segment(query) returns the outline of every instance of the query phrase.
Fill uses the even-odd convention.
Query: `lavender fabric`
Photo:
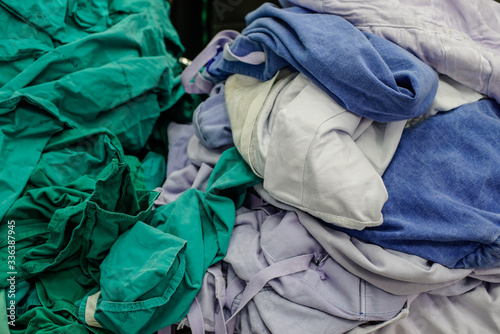
[[[204,192],[206,191],[206,187],[213,168],[203,163],[200,168],[192,164],[190,164],[182,169],[175,171],[170,175],[162,186],[154,190],[160,192],[160,194],[154,203],[156,207],[168,204],[174,201],[179,197],[187,190],[191,188],[197,189]]]
[[[193,122],[195,134],[203,145],[209,149],[213,149],[233,145],[232,133],[225,101],[224,84],[220,83],[213,88],[211,92],[210,97],[200,104],[194,112],[193,117]]]
[[[399,314],[407,301],[407,296],[397,296],[383,291],[350,273],[332,259],[300,223],[295,213],[276,209],[262,202],[261,206],[254,205],[250,210],[247,197],[246,207],[238,211],[233,232],[224,264],[218,267],[226,273],[218,278],[211,277],[210,270],[206,275],[197,298],[205,320],[205,330],[209,332],[215,331],[217,298],[225,299],[225,310],[227,318],[237,308],[241,295],[236,295],[235,300],[230,299],[232,289],[227,288],[237,281],[248,282],[261,271],[277,263],[307,254],[315,254],[307,270],[271,280],[252,300],[238,317],[238,326],[241,333],[304,333],[309,325],[303,319],[314,319],[315,332],[342,333],[368,321],[388,321]],[[227,292],[221,292],[221,284],[226,284]]]
[[[483,283],[471,290],[461,294],[448,294],[440,295],[428,293],[419,295],[412,299],[409,305],[409,316],[396,323],[386,326],[375,331],[353,331],[351,334],[371,333],[376,334],[392,334],[409,333],[416,334],[439,333],[500,333],[500,319],[498,315],[500,312],[500,284],[491,284]]]
[[[171,173],[175,171],[183,168],[190,164],[190,162],[187,153],[187,148],[189,140],[194,134],[194,129],[192,124],[182,124],[171,122],[167,129],[168,141],[168,145],[169,149],[167,162],[166,173],[167,178]]]

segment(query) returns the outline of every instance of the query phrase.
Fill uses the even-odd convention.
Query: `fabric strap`
[[[97,321],[94,316],[96,310],[97,304],[98,299],[102,291],[98,291],[97,293],[88,297],[85,312],[85,320],[86,324],[90,326],[102,328],[102,327]]]
[[[190,310],[187,316],[189,322],[189,326],[191,330],[192,334],[204,334],[205,332],[204,322],[201,307],[197,298],[196,296],[191,305]]]
[[[312,254],[303,255],[295,257],[275,263],[258,272],[248,283],[242,295],[238,308],[226,322],[226,326],[227,331],[224,333],[233,334],[236,322],[236,316],[257,293],[271,280],[276,278],[293,274],[299,272],[307,270],[311,261],[315,255]]]
[[[306,254],[275,263],[263,269],[253,276],[247,285],[244,280],[238,277],[231,281],[225,289],[225,281],[220,266],[213,266],[207,270],[214,277],[215,287],[215,293],[218,304],[218,308],[215,315],[215,334],[233,334],[235,329],[236,322],[236,318],[239,313],[257,293],[259,293],[270,280],[307,270],[311,261],[315,256],[312,254]],[[188,314],[189,325],[193,334],[204,334],[205,332],[203,316],[201,307],[197,298],[194,299]],[[230,309],[236,297],[241,294],[241,297],[238,307],[228,320],[225,320],[224,311],[224,307]]]

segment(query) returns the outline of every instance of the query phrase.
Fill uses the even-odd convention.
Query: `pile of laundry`
[[[166,130],[171,121],[190,121],[195,107],[203,99],[185,94],[180,82],[181,66],[178,59],[184,51],[176,31],[170,22],[168,1],[119,0],[110,2],[103,0],[86,2],[0,1],[0,14],[2,25],[0,56],[0,217],[2,221],[0,227],[0,307],[5,315],[0,318],[0,333],[150,333],[183,319],[198,291],[207,268],[223,258],[234,222],[235,212],[245,197],[246,188],[260,182],[235,150],[224,155],[215,170],[205,191],[189,190],[173,203],[154,210],[154,202],[159,194],[152,189],[163,184],[166,174],[168,141]]]
[[[217,160],[211,157],[234,145],[251,170],[264,181],[253,187],[238,212],[225,259],[209,268],[185,322],[194,333],[346,333],[498,333],[500,329],[500,169],[500,5],[492,1],[455,2],[402,0],[380,1],[291,0],[282,2],[283,9],[267,3],[246,16],[247,26],[242,32],[221,31],[180,76],[187,93],[210,95],[193,113],[193,136],[184,138],[187,166],[170,174],[201,190],[206,167],[202,163],[196,175],[192,174],[199,157],[192,159],[194,152],[206,151],[208,166]],[[168,179],[158,201],[169,203],[176,191]]]
[[[281,1],[281,7],[266,3],[246,16],[247,26],[242,32],[221,31],[186,69],[178,62],[184,50],[169,17],[169,3],[163,0],[133,0],[58,2],[0,0],[0,15],[5,37],[0,38],[0,236],[0,307],[6,315],[0,322],[0,333],[169,333],[173,326],[188,326],[194,334],[214,333],[496,333],[500,332],[500,7],[492,0],[442,2],[411,0],[372,1],[308,0]]]

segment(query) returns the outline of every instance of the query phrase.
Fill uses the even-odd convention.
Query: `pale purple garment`
[[[347,271],[335,261],[334,252],[330,252],[331,257],[325,256],[324,265],[312,266],[307,272],[277,279],[257,294],[239,315],[237,328],[240,333],[303,333],[310,331],[313,324],[315,332],[362,334],[378,330],[382,333],[399,333],[398,329],[411,327],[414,322],[425,323],[431,307],[432,322],[427,329],[436,327],[440,311],[445,314],[442,330],[435,333],[450,333],[456,312],[452,308],[451,300],[460,300],[461,319],[468,319],[472,321],[458,321],[469,329],[475,328],[473,320],[487,320],[477,328],[495,329],[484,333],[497,333],[498,323],[488,310],[489,305],[498,308],[500,293],[498,289],[489,294],[484,291],[487,286],[483,281],[499,283],[500,268],[477,270],[464,277],[465,270],[450,269],[429,264],[427,268],[416,257],[398,252],[384,250],[372,244],[372,248],[344,249],[340,246],[341,251],[366,252],[365,256],[372,261],[373,266],[385,271],[388,287],[404,275],[401,265],[405,260],[408,265],[408,282],[399,281],[399,293],[403,294],[405,283],[408,287],[407,295],[398,296],[411,302],[423,300],[423,304],[416,302],[409,311],[406,305],[392,318],[382,322],[359,323],[355,326],[353,321],[323,312],[311,306],[306,307],[298,301],[318,297],[303,286],[315,281],[309,278],[316,275],[325,279],[335,281],[320,298],[327,298],[346,309],[345,299],[360,298],[360,289],[349,285],[363,280]],[[307,233],[293,212],[281,211],[266,204],[265,199],[259,199],[262,207],[253,211],[245,208],[239,210],[231,242],[224,263],[216,265],[226,273],[225,280],[206,274],[196,302],[200,305],[205,320],[204,329],[208,332],[214,332],[218,311],[216,302],[224,293],[216,293],[216,287],[233,283],[238,275],[246,282],[251,280],[259,269],[273,263],[277,263],[304,251],[318,250],[314,245],[317,241]],[[381,302],[393,299],[394,295],[378,289],[366,282],[363,286],[371,292],[366,296]],[[449,309],[443,310],[425,303],[429,301],[446,302]],[[466,307],[468,301],[484,312],[483,316]],[[232,304],[231,311],[235,310],[241,297],[237,296]],[[436,280],[435,284],[425,285],[425,269],[428,274],[428,282]],[[448,282],[436,282],[446,276],[445,271],[450,274]],[[328,239],[333,243],[348,241],[340,239]],[[425,293],[419,293],[415,286],[420,285]],[[359,261],[359,254],[353,254],[353,261]],[[230,309],[225,308],[226,320],[230,314]],[[298,237],[297,231],[306,232]],[[320,292],[321,285],[317,283],[316,287]],[[314,323],[305,319],[314,319]],[[453,273],[457,274],[453,280]],[[414,333],[427,333],[422,331]]]
[[[167,178],[171,173],[175,171],[183,168],[190,163],[187,153],[187,148],[189,140],[194,134],[194,128],[192,124],[182,124],[171,122],[167,129],[168,143],[169,153],[168,151],[167,168],[166,174]]]
[[[397,296],[386,292],[355,276],[347,271],[329,256],[324,249],[307,231],[300,223],[297,216],[294,212],[281,211],[269,206],[264,205],[260,208],[239,210],[227,254],[221,267],[227,268],[226,285],[235,281],[248,282],[259,273],[275,264],[308,254],[313,254],[313,259],[306,270],[271,280],[245,307],[238,317],[236,328],[242,333],[304,333],[311,329],[311,324],[305,319],[314,319],[314,332],[342,333],[369,321],[387,321],[398,315],[404,307],[408,296]],[[196,301],[202,308],[206,332],[215,331],[217,309],[216,296],[221,296],[220,290],[216,295],[216,285],[221,286],[223,278],[213,279],[208,272]],[[237,295],[234,300],[226,300],[226,317],[237,308],[242,295]],[[224,298],[230,298],[228,292]]]
[[[276,200],[265,191],[261,184],[254,187],[263,200],[281,209],[295,211],[301,223],[308,231],[325,249],[332,258],[353,274],[388,292],[398,295],[416,294],[434,290],[454,284],[469,276],[496,283],[500,278],[500,270],[486,269],[450,269],[417,256],[383,248],[377,245],[361,241],[335,229],[330,228],[314,217],[302,211]]]
[[[201,142],[196,136],[192,136],[189,141],[187,148],[187,152],[190,162],[196,166],[200,166],[204,163],[211,166],[215,166],[222,154],[227,148],[227,147],[212,149],[205,147]]]
[[[352,1],[330,0],[289,0],[289,2],[318,12],[334,14],[345,19],[362,31],[380,36],[397,44],[415,55],[439,72],[447,75],[455,80],[500,102],[500,4],[490,0],[456,0],[452,1],[432,0],[376,0],[372,1],[356,0]]]
[[[194,188],[199,190],[205,192],[208,180],[213,170],[213,168],[203,163],[200,167],[190,164],[182,169],[174,171],[167,179],[161,188],[157,188],[154,190],[161,193],[154,203],[156,207],[164,205],[174,201],[184,192],[190,188]]]
[[[210,97],[201,103],[194,112],[193,117],[193,122],[195,134],[204,146],[211,149],[215,149],[226,146],[233,146],[233,141],[230,122],[226,106],[224,90],[224,83],[219,83],[211,90]]]

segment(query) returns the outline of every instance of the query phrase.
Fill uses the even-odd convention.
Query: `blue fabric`
[[[430,107],[438,87],[438,76],[429,66],[395,44],[369,33],[363,33],[341,17],[329,14],[315,13],[300,7],[293,7],[281,9],[271,4],[265,4],[246,16],[247,26],[230,47],[231,52],[238,57],[243,57],[251,52],[264,51],[266,56],[266,62],[258,65],[251,65],[243,62],[227,60],[219,53],[210,65],[209,74],[237,73],[252,76],[262,80],[270,80],[279,69],[290,66],[304,74],[324,90],[341,105],[353,113],[378,121],[397,121],[420,116]]]
[[[342,230],[350,235],[385,247],[420,256],[452,268],[480,268],[499,267],[500,260],[500,106],[492,100],[482,100],[475,103],[465,105],[447,113],[437,115],[412,128],[406,129],[393,159],[383,177],[390,197],[383,208],[384,222],[380,226],[359,231]]]
[[[213,92],[210,97],[199,105],[195,111],[193,117],[193,122],[195,134],[203,145],[208,148],[217,148],[229,145],[233,146],[233,141],[228,112],[226,107],[224,91],[224,84],[220,84],[214,87]]]

